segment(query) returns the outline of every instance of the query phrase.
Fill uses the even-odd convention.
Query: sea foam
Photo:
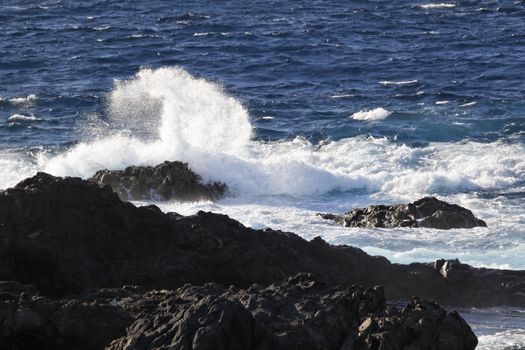
[[[390,81],[384,80],[386,81],[380,81],[379,84],[387,86],[390,85],[396,85],[400,86],[403,85],[410,85],[415,84],[419,82],[418,80],[414,80],[398,81]]]
[[[479,343],[476,349],[481,350],[504,349],[521,349],[525,348],[525,329],[510,329],[492,334],[479,336],[478,339]]]
[[[392,112],[389,111],[383,108],[379,107],[374,109],[369,110],[365,110],[354,113],[351,117],[352,119],[357,120],[372,121],[386,119]]]
[[[45,153],[38,157],[34,170],[42,170],[56,175],[88,177],[101,168],[120,169],[130,165],[154,165],[167,160],[184,160],[206,180],[224,181],[237,196],[268,195],[306,195],[327,193],[331,191],[358,191],[366,193],[382,193],[386,196],[406,193],[412,196],[511,187],[519,183],[525,176],[525,147],[519,144],[466,142],[458,143],[431,143],[428,147],[414,148],[383,138],[354,137],[316,145],[303,138],[269,142],[253,140],[253,133],[248,112],[237,99],[227,94],[221,86],[201,78],[197,78],[180,68],[142,69],[132,79],[115,82],[115,86],[108,99],[108,120],[95,123],[99,129],[91,131],[96,137],[88,137],[66,151],[56,155]],[[390,112],[381,108],[363,113],[366,118],[384,116]],[[0,172],[0,182],[3,188],[13,184],[13,176]]]
[[[9,103],[15,106],[32,105],[38,100],[38,96],[34,94],[29,94],[28,96],[24,97],[17,97],[8,99]]]
[[[452,8],[456,7],[456,5],[451,3],[428,3],[430,4],[426,4],[420,5],[421,8],[426,9],[439,9],[448,8]]]
[[[14,114],[7,119],[9,121],[25,121],[29,122],[32,121],[40,121],[43,119],[32,115]]]
[[[227,184],[234,196],[215,203],[192,203],[185,209],[174,203],[157,203],[165,210],[190,214],[202,209],[223,212],[251,227],[268,227],[296,232],[308,239],[321,234],[331,243],[356,245],[373,254],[383,254],[395,262],[426,261],[441,257],[459,257],[465,262],[478,266],[522,268],[523,243],[520,238],[525,217],[521,202],[515,203],[504,196],[488,201],[478,198],[474,191],[491,193],[520,192],[525,176],[525,145],[498,141],[487,143],[469,141],[449,143],[431,143],[423,147],[412,147],[389,139],[363,136],[313,143],[302,137],[277,141],[262,141],[254,139],[248,112],[238,100],[226,93],[220,85],[193,76],[179,68],[143,69],[130,79],[115,82],[115,87],[108,97],[108,110],[103,120],[89,120],[89,125],[79,124],[89,136],[64,151],[53,154],[49,151],[30,156],[17,151],[0,155],[0,188],[8,187],[37,171],[45,171],[55,175],[89,177],[99,169],[121,169],[130,165],[154,165],[167,160],[182,160],[206,180],[221,181]],[[343,212],[351,208],[381,203],[406,203],[426,195],[433,195],[471,209],[488,223],[490,230],[483,228],[473,230],[467,235],[453,231],[444,233],[430,230],[354,230],[331,224],[315,216],[316,212]]]

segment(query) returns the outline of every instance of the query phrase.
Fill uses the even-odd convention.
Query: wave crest
[[[357,120],[370,121],[381,120],[385,119],[393,113],[383,108],[379,107],[374,109],[369,110],[365,110],[354,113],[351,117],[352,119]]]

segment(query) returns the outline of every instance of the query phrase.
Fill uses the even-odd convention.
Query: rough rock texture
[[[353,349],[470,349],[475,349],[478,341],[470,328],[456,311],[447,312],[434,302],[422,301],[417,298],[413,298],[408,305],[399,312],[393,312],[378,316],[372,314],[360,324],[358,338],[354,344]]]
[[[391,205],[376,205],[365,208],[354,209],[342,215],[328,214],[319,214],[323,219],[332,220],[347,227],[421,227],[441,229],[486,227],[486,222],[475,217],[471,211],[460,206],[441,201],[433,197],[426,197],[409,204]]]
[[[176,161],[172,162],[167,161],[154,167],[148,166],[131,166],[122,171],[101,170],[96,173],[90,180],[101,186],[109,185],[119,196],[123,200],[164,199],[162,200],[174,199],[182,201],[192,201],[206,199],[215,200],[221,197],[226,193],[227,189],[226,185],[217,182],[206,184],[202,184],[200,176],[188,168],[188,164]]]
[[[314,273],[330,285],[347,285],[358,284],[366,286],[382,285],[389,300],[407,299],[413,295],[454,306],[485,306],[494,305],[525,306],[525,271],[512,271],[474,268],[456,261],[438,261],[434,264],[417,263],[408,265],[391,264],[385,257],[372,257],[355,247],[330,245],[318,237],[309,242],[294,234],[270,230],[253,230],[223,215],[200,212],[193,216],[184,217],[173,213],[164,215],[156,206],[136,207],[130,203],[121,201],[109,187],[100,188],[96,184],[76,178],[57,178],[42,172],[0,193],[0,280],[12,280],[34,285],[46,296],[57,296],[78,293],[90,288],[115,287],[131,284],[146,288],[175,289],[187,283],[200,284],[212,282],[244,288],[254,283],[268,285],[300,272]]]
[[[5,349],[101,349],[105,347],[109,350],[182,349],[280,350],[381,349],[387,350],[402,349],[467,350],[476,348],[477,340],[471,329],[456,312],[447,312],[436,304],[414,299],[402,310],[386,305],[382,287],[364,289],[358,286],[331,288],[312,275],[303,273],[287,278],[284,282],[264,287],[253,285],[244,290],[231,287],[226,289],[219,284],[206,284],[202,286],[187,285],[175,290],[158,290],[146,291],[139,287],[128,286],[116,289],[95,289],[74,297],[51,299],[39,296],[33,288],[12,282],[0,284],[0,316],[3,324],[0,330],[0,348]]]
[[[0,349],[26,350],[35,349],[102,349],[113,340],[126,334],[126,328],[134,319],[129,312],[113,306],[106,301],[92,300],[84,300],[80,298],[49,299],[38,295],[34,287],[23,285],[17,282],[5,282],[0,282]]]

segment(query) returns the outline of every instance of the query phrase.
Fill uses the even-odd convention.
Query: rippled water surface
[[[306,238],[320,235],[330,242],[351,244],[401,263],[456,257],[474,266],[525,269],[525,1],[462,1],[441,3],[428,1],[233,1],[221,3],[202,1],[4,1],[0,2],[0,188],[6,188],[39,170],[54,174],[87,177],[100,168],[119,169],[132,164],[155,164],[168,159],[185,161],[206,179],[226,182],[234,195],[215,203],[159,203],[160,208],[190,214],[202,209],[225,213],[255,228],[270,227],[296,232]],[[490,226],[473,230],[347,229],[319,220],[315,212],[342,212],[356,206],[414,200],[428,194],[466,206]],[[511,309],[465,310],[480,338],[480,348],[514,349],[524,347],[523,313]]]

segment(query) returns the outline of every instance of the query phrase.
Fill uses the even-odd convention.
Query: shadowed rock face
[[[145,288],[175,289],[187,283],[200,284],[212,282],[245,288],[254,283],[268,285],[300,272],[313,273],[330,285],[347,285],[358,284],[366,286],[384,285],[387,298],[391,300],[406,299],[414,295],[449,305],[460,306],[525,306],[525,271],[514,271],[474,268],[456,261],[438,261],[434,264],[413,263],[409,265],[391,264],[386,258],[370,256],[358,248],[347,246],[332,246],[318,237],[309,242],[292,233],[269,230],[253,230],[223,215],[201,212],[195,215],[184,217],[174,213],[163,214],[156,206],[136,207],[130,203],[121,201],[109,187],[100,188],[94,183],[76,178],[59,178],[43,173],[38,174],[0,193],[0,280],[13,280],[35,285],[44,295],[57,296],[79,293],[89,288],[118,287],[128,284],[139,285]]]
[[[397,349],[404,348],[450,350],[468,350],[476,348],[477,340],[471,329],[457,313],[446,311],[434,303],[413,299],[402,310],[386,305],[382,287],[365,289],[359,286],[330,288],[311,274],[302,273],[267,287],[253,285],[246,289],[225,288],[217,284],[198,286],[187,285],[175,290],[158,290],[146,291],[139,287],[128,286],[116,289],[97,289],[88,291],[78,296],[52,299],[39,296],[34,288],[13,282],[0,283],[0,313],[3,322],[0,331],[0,345],[2,349],[103,349],[115,350],[134,349],[197,349],[266,350]]]
[[[365,208],[354,209],[342,215],[328,214],[319,214],[323,219],[332,220],[346,227],[421,227],[441,229],[485,227],[487,226],[485,222],[475,217],[471,211],[460,206],[441,201],[433,197],[426,197],[412,203],[396,205],[376,205]]]
[[[126,327],[133,322],[133,315],[112,305],[109,300],[97,299],[86,300],[78,297],[73,297],[61,299],[52,299],[39,296],[34,287],[30,286],[25,286],[17,282],[0,282],[0,319],[2,323],[0,330],[0,349],[7,349],[27,350],[34,349],[64,349],[102,349],[114,339],[126,335]]]
[[[205,199],[215,200],[225,195],[227,188],[225,184],[215,182],[207,184],[202,184],[200,176],[193,172],[186,163],[176,161],[172,162],[167,161],[154,167],[148,166],[131,166],[122,171],[104,170],[100,170],[89,180],[96,183],[100,186],[109,185],[119,196],[123,200],[136,200],[159,199],[167,200],[172,199],[182,201],[193,201]]]

